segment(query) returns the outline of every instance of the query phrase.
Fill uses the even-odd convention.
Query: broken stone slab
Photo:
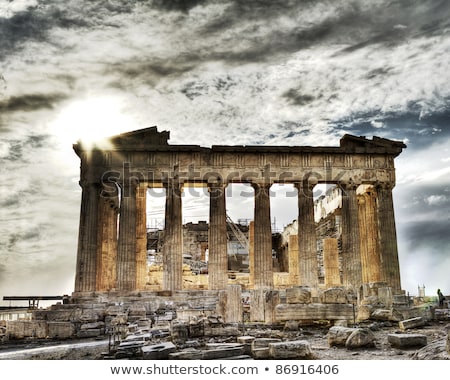
[[[252,344],[255,339],[255,337],[251,336],[241,336],[237,337],[237,343],[239,343],[243,345],[244,349],[244,353],[247,355],[251,355],[252,345]]]
[[[421,317],[414,317],[416,318],[412,318],[405,320],[399,322],[399,328],[404,331],[408,329],[420,327],[423,327],[425,324],[425,320]]]
[[[370,319],[373,311],[373,306],[371,305],[360,305],[358,308],[356,320],[358,322],[366,321]]]
[[[230,345],[226,345],[221,346],[219,345],[214,348],[210,348],[202,351],[202,359],[205,360],[221,359],[231,357],[239,356],[244,354],[244,349],[243,345],[236,345],[238,344]]]
[[[426,335],[420,334],[388,334],[388,341],[393,347],[398,348],[423,347],[427,345],[427,339]]]
[[[172,353],[169,354],[169,359],[180,360],[202,360],[202,355],[203,355],[202,351],[194,348],[189,348],[184,350]]]
[[[335,346],[345,346],[346,342],[348,338],[355,330],[355,328],[351,328],[340,326],[332,326],[329,330],[327,336],[328,343],[330,347]]]
[[[272,343],[269,344],[269,358],[284,360],[282,359],[313,359],[314,356],[310,346],[309,342],[305,340],[298,340],[296,341],[291,341]]]
[[[163,342],[156,345],[150,345],[141,347],[143,359],[150,360],[165,360],[169,358],[169,354],[176,352],[176,346],[171,342]]]
[[[371,315],[371,319],[377,320],[388,321],[398,322],[402,320],[403,318],[401,314],[395,310],[391,309],[377,309],[373,311]]]
[[[277,321],[300,320],[306,321],[317,320],[353,320],[353,305],[349,304],[327,304],[312,303],[308,304],[280,304],[275,307],[275,316]]]
[[[281,339],[275,338],[257,338],[252,342],[251,349],[251,354],[253,358],[258,359],[269,359],[270,357],[269,346],[270,343],[276,343],[281,342]]]
[[[204,336],[239,336],[242,332],[237,327],[231,326],[217,327],[213,327],[205,326],[204,329]]]
[[[101,329],[105,327],[105,323],[100,321],[101,322],[94,322],[86,323],[81,325],[80,330],[98,329]]]
[[[375,336],[373,332],[369,329],[365,328],[358,328],[350,334],[345,343],[345,347],[348,349],[352,349],[364,347],[375,347]]]
[[[309,287],[305,287],[300,286],[296,287],[288,288],[286,290],[286,302],[289,304],[306,304],[311,302],[311,291]]]

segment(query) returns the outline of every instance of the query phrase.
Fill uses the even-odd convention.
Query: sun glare
[[[107,148],[107,137],[122,133],[139,128],[133,118],[127,115],[123,111],[124,107],[123,103],[119,98],[110,96],[100,96],[98,97],[92,97],[74,101],[62,108],[51,125],[52,132],[56,137],[60,144],[63,151],[71,155],[74,155],[71,148],[72,144],[81,141],[85,147],[90,147],[94,145]],[[68,160],[73,161],[73,157],[68,157]]]

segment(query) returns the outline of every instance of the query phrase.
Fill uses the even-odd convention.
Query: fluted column
[[[300,269],[299,268],[299,252],[298,235],[290,234],[288,238],[289,239],[288,244],[288,250],[289,284],[293,286],[299,285],[300,281],[299,280]]]
[[[166,185],[165,229],[163,251],[163,289],[173,291],[182,289],[182,202],[182,188],[179,182],[169,181]]]
[[[210,197],[209,220],[209,229],[208,246],[209,252],[208,271],[209,290],[225,289],[228,281],[228,266],[227,243],[226,205],[225,190],[225,186],[221,183],[208,185]]]
[[[401,291],[400,273],[398,255],[396,229],[392,194],[393,184],[389,183],[385,184],[376,185],[377,199],[378,234],[379,239],[381,262],[381,280],[385,282],[393,288],[394,294]]]
[[[254,289],[268,289],[273,288],[272,250],[272,234],[271,227],[270,204],[270,184],[253,184],[255,192],[254,219]]]
[[[362,274],[360,250],[358,211],[357,197],[356,190],[358,186],[357,184],[349,183],[341,183],[342,195],[342,253],[343,275],[343,284],[346,286],[359,287],[362,282]]]
[[[131,291],[136,289],[136,203],[136,194],[138,185],[137,181],[130,180],[125,182],[122,186],[119,223],[118,253],[117,256],[117,290]]]
[[[104,185],[100,196],[98,218],[97,269],[96,290],[101,291],[107,291],[116,287],[116,271],[117,249],[117,223],[119,207],[118,190],[116,184],[110,184]]]
[[[323,261],[325,277],[325,287],[332,287],[341,285],[340,276],[338,250],[338,243],[336,238],[324,238],[323,241]]]
[[[314,287],[318,286],[318,271],[317,248],[316,229],[314,217],[314,208],[313,189],[316,184],[305,181],[300,184],[295,184],[298,190],[298,233],[299,255],[299,277],[300,285]]]
[[[361,255],[362,277],[363,283],[377,282],[381,282],[380,271],[380,260],[378,238],[378,228],[376,214],[376,201],[373,189],[369,189],[361,195],[358,195],[359,219],[360,227],[360,245]]]
[[[146,209],[147,183],[140,183],[137,188],[136,199],[136,289],[140,290],[144,289],[147,282],[147,246]]]
[[[82,188],[82,193],[79,230],[77,258],[77,262],[75,280],[75,292],[82,292],[95,291],[96,287],[97,245],[98,217],[98,204],[100,188],[98,184],[79,181]]]

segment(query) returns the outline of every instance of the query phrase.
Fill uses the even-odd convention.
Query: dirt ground
[[[450,356],[445,349],[446,339],[450,324],[442,321],[430,323],[421,328],[409,330],[405,333],[417,333],[426,335],[428,345],[422,348],[400,349],[391,347],[388,341],[388,334],[403,333],[396,324],[384,322],[380,323],[376,322],[364,327],[368,327],[376,334],[375,347],[349,350],[343,347],[329,347],[327,339],[328,327],[303,327],[296,332],[272,331],[269,335],[273,337],[295,340],[301,339],[309,341],[316,360],[449,360]],[[90,339],[88,340],[69,340],[57,342],[47,341],[28,341],[4,342],[0,344],[0,359],[21,360],[101,360],[104,354],[108,352],[108,340]],[[217,338],[217,342],[222,341]]]

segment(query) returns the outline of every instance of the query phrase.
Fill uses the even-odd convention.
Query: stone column
[[[376,282],[381,282],[380,271],[380,260],[378,238],[378,230],[376,214],[376,200],[373,189],[369,189],[358,197],[359,218],[360,228],[360,243],[361,255],[362,277],[363,283]]]
[[[323,260],[325,276],[325,288],[340,286],[341,284],[339,267],[338,248],[338,242],[336,238],[324,238],[323,241]]]
[[[136,277],[137,273],[136,260],[136,197],[138,182],[130,179],[122,184],[119,224],[118,252],[117,255],[117,289],[121,291],[132,291],[136,289]]]
[[[254,289],[255,279],[255,265],[254,244],[254,222],[250,220],[249,227],[248,235],[249,239],[249,287],[250,289]]]
[[[77,260],[75,280],[75,292],[84,292],[95,291],[96,287],[97,242],[98,220],[98,204],[100,188],[98,184],[79,181],[82,188],[82,193],[79,230],[78,243]]]
[[[141,182],[137,188],[136,199],[136,290],[140,290],[144,289],[147,282],[148,273],[147,272],[147,230],[146,226],[147,220],[146,216],[147,184]]]
[[[209,226],[208,249],[209,249],[208,272],[209,289],[214,290],[225,289],[228,281],[228,266],[227,243],[226,205],[225,190],[225,186],[221,183],[208,185],[210,196],[210,203],[209,214],[210,212]]]
[[[237,323],[242,322],[243,318],[243,312],[242,293],[240,285],[227,285],[223,288],[226,289],[226,307],[224,317],[226,323]]]
[[[182,190],[182,185],[178,182],[171,180],[166,185],[165,227],[163,253],[163,290],[168,290],[173,291],[178,290],[182,290],[183,286],[182,277],[182,250],[183,246],[182,241]]]
[[[362,274],[360,250],[358,211],[357,197],[356,190],[358,185],[351,183],[341,183],[342,197],[342,246],[343,284],[346,286],[358,288],[362,282]]]
[[[289,265],[289,284],[292,286],[299,285],[300,281],[299,280],[299,275],[300,271],[299,266],[299,250],[298,235],[289,235],[288,249]]]
[[[378,234],[379,238],[381,261],[381,280],[385,282],[392,287],[394,295],[401,293],[400,273],[398,256],[396,230],[392,194],[393,184],[388,183],[376,185],[377,200]]]
[[[298,233],[299,255],[299,266],[300,270],[299,275],[299,279],[300,285],[307,286],[314,288],[318,287],[318,267],[317,252],[316,229],[314,217],[314,210],[313,187],[316,185],[305,180],[304,183],[295,185],[298,190]]]
[[[96,291],[107,291],[116,288],[116,275],[117,245],[117,235],[119,204],[117,184],[106,184],[103,188],[100,196],[98,218],[97,270]]]
[[[270,184],[253,184],[255,192],[254,219],[254,289],[268,289],[273,288],[272,252],[272,236],[270,210]]]

